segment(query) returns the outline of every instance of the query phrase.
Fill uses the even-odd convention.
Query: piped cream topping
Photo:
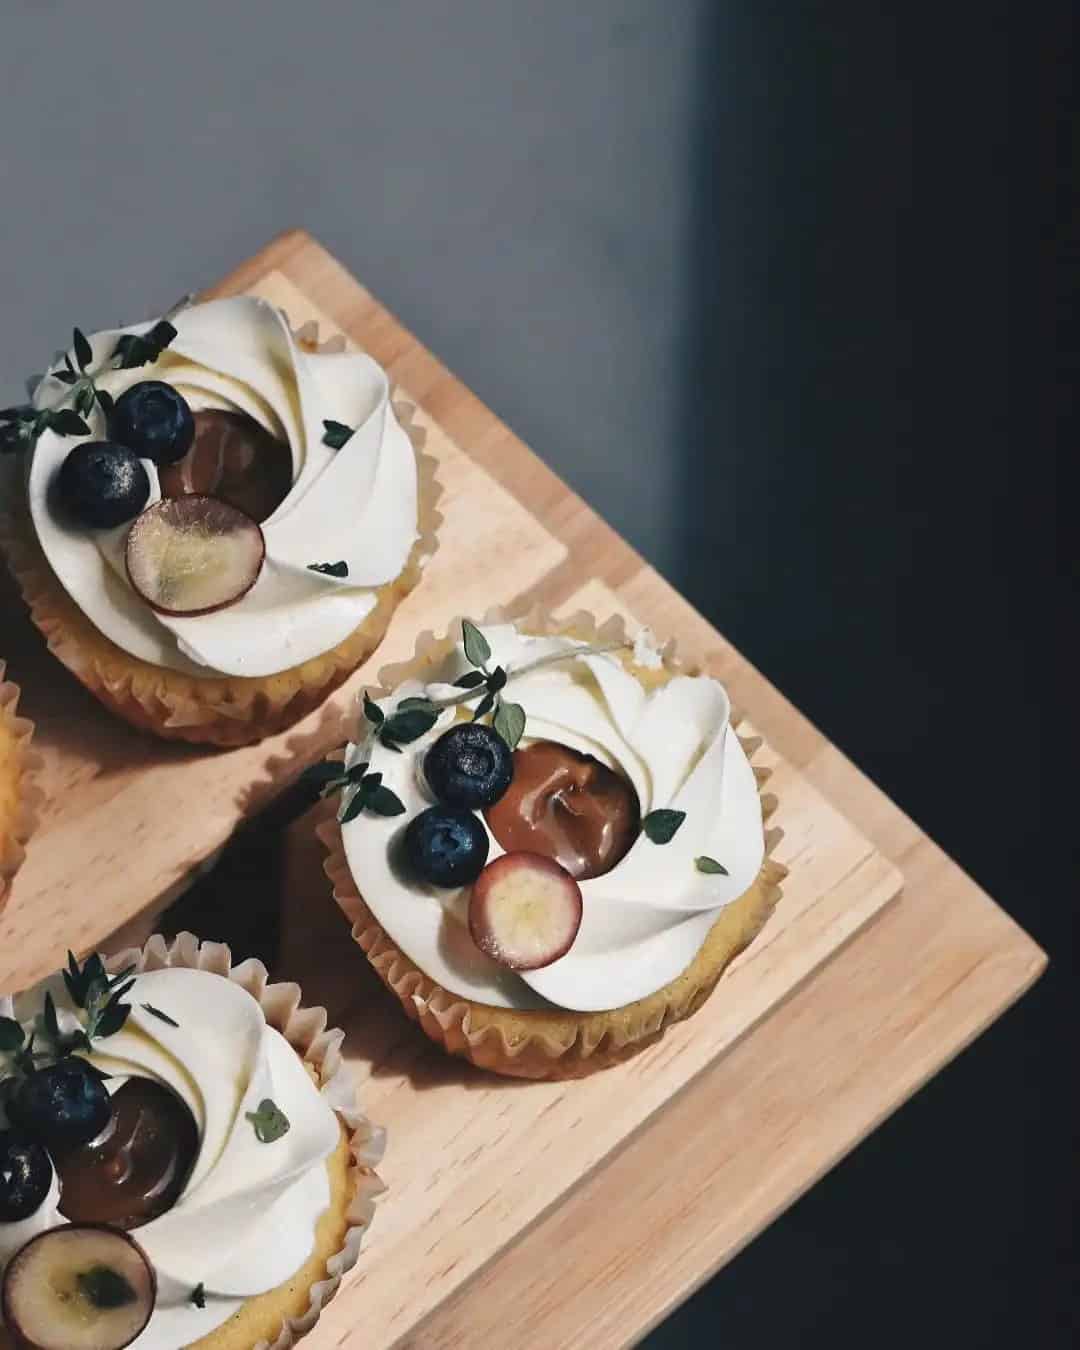
[[[28,470],[28,497],[34,528],[51,567],[69,594],[99,630],[129,654],[157,665],[197,675],[260,676],[275,674],[333,649],[364,621],[377,602],[375,590],[400,575],[419,534],[416,455],[391,406],[386,372],[362,352],[308,353],[297,344],[282,313],[264,300],[240,297],[197,304],[173,317],[178,336],[155,363],[132,370],[106,372],[95,382],[114,398],[139,380],[160,379],[174,385],[193,409],[244,413],[292,449],[293,489],[263,525],[268,552],[257,583],[240,601],[215,613],[182,619],[156,613],[137,596],[127,580],[123,557],[128,525],[105,531],[83,530],[62,518],[51,499],[51,486],[61,464],[80,439],[46,431],[39,439]],[[90,338],[94,368],[108,360],[122,332],[145,333],[153,325],[146,323],[122,330],[105,330]],[[324,444],[324,419],[357,428],[339,451]],[[57,380],[47,377],[34,394],[37,405],[54,403],[65,391]],[[340,578],[309,570],[312,563],[348,563],[348,577]],[[106,438],[105,419],[97,408],[89,417],[93,439]],[[151,482],[151,503],[161,496],[156,466],[144,460]]]
[[[200,1151],[180,1198],[173,1209],[133,1231],[158,1274],[157,1304],[149,1325],[133,1344],[140,1350],[178,1350],[227,1320],[245,1300],[285,1282],[307,1259],[314,1246],[316,1223],[331,1201],[325,1161],[339,1141],[337,1117],[286,1040],[267,1024],[258,1003],[235,983],[204,971],[174,968],[140,974],[127,997],[133,1009],[123,1030],[97,1043],[92,1062],[112,1076],[106,1083],[113,1092],[131,1076],[147,1077],[168,1087],[188,1105],[199,1127]],[[15,1224],[0,1223],[0,1269],[33,1236],[65,1221],[58,1211],[60,1194],[55,1175],[50,1193],[34,1215]],[[248,1117],[268,1097],[289,1119],[289,1131],[272,1143],[260,1143]],[[16,998],[12,1014],[29,1030],[42,1006],[44,987]],[[64,984],[52,979],[46,984],[58,1007],[62,1029],[77,1025]],[[202,1283],[207,1306],[200,1310],[191,1303],[191,1292]],[[143,1009],[148,1002],[180,1024],[175,1028]]]
[[[677,977],[694,958],[720,910],[750,888],[764,860],[764,834],[756,782],[748,759],[730,725],[730,704],[722,685],[712,678],[677,675],[650,692],[616,654],[581,654],[514,678],[513,671],[555,651],[571,653],[584,645],[564,636],[531,637],[506,624],[482,628],[493,653],[488,667],[502,665],[512,674],[505,695],[525,708],[527,719],[522,745],[549,739],[592,755],[626,777],[637,793],[642,816],[661,807],[686,812],[686,819],[668,844],[656,845],[643,833],[611,872],[580,882],[585,916],[570,952],[544,969],[515,974],[492,961],[471,942],[466,921],[468,890],[442,890],[411,877],[397,859],[396,840],[411,817],[433,803],[421,772],[424,752],[454,722],[454,709],[444,711],[431,731],[396,754],[361,744],[349,747],[348,763],[368,758],[407,808],[404,815],[384,819],[365,812],[342,827],[347,861],[365,902],[396,944],[427,974],[452,993],[489,1005],[523,1010],[553,1005],[582,1012],[612,1009],[645,997]],[[386,713],[409,696],[440,697],[470,667],[460,643],[426,677],[405,682],[380,704]],[[728,875],[702,873],[694,863],[702,854],[723,863]],[[640,641],[633,658],[644,669],[654,669],[655,651]],[[489,830],[491,860],[504,852]]]

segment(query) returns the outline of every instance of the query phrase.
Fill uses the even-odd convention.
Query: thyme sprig
[[[474,722],[492,713],[492,726],[513,751],[525,730],[526,714],[521,705],[505,700],[503,691],[510,681],[545,667],[584,655],[602,654],[626,648],[623,642],[576,647],[552,653],[509,669],[499,665],[489,668],[492,656],[491,648],[481,631],[466,618],[462,622],[463,647],[466,658],[474,668],[453,682],[458,692],[431,698],[411,695],[398,703],[392,713],[386,714],[365,691],[363,703],[364,716],[374,729],[375,739],[394,752],[429,731],[443,710],[470,702],[484,690],[473,713]]]
[[[375,815],[392,817],[403,813],[406,808],[394,792],[382,783],[382,773],[369,771],[369,762],[359,762],[347,769],[339,762],[316,764],[305,773],[308,783],[317,788],[321,797],[327,797],[336,792],[344,793],[338,819],[346,824],[365,810]]]
[[[93,953],[81,968],[73,954],[68,952],[68,968],[62,972],[66,988],[75,1006],[86,1013],[85,1030],[72,1033],[68,1039],[75,1043],[71,1048],[91,1049],[94,1038],[104,1038],[116,1033],[124,1026],[132,1008],[122,1000],[135,984],[135,967],[131,965],[112,977],[108,975],[99,956]],[[50,1030],[48,1026],[48,1017],[51,998],[46,995],[46,1029]]]
[[[382,774],[370,772],[372,754],[376,744],[396,753],[432,729],[442,711],[480,698],[472,718],[473,722],[490,714],[492,727],[513,751],[525,732],[526,716],[523,706],[503,698],[503,690],[512,680],[539,669],[584,655],[598,655],[628,648],[629,643],[621,642],[578,646],[551,653],[510,669],[497,665],[491,668],[492,652],[489,644],[477,625],[466,619],[461,622],[464,653],[473,668],[453,682],[457,692],[432,698],[424,696],[406,696],[387,714],[365,690],[362,707],[368,731],[357,746],[357,762],[348,770],[340,762],[317,764],[306,772],[305,779],[323,798],[340,791],[343,797],[337,818],[345,824],[366,810],[377,815],[399,815],[406,809],[397,796],[382,783]]]
[[[69,1032],[61,1030],[59,1015],[51,992],[46,991],[41,1012],[28,1036],[20,1023],[13,1017],[0,1016],[0,1050],[12,1055],[16,1074],[29,1075],[44,1064],[54,1062],[79,1051],[90,1052],[94,1049],[94,1042],[113,1035],[124,1026],[132,1009],[124,1000],[134,984],[135,967],[131,966],[109,977],[99,956],[92,954],[81,967],[69,950],[67,968],[61,972],[72,1004],[86,1015],[83,1025]]]
[[[134,369],[156,361],[178,334],[170,319],[190,302],[192,297],[186,296],[144,334],[125,333],[119,337],[110,355],[97,366],[92,366],[93,354],[89,341],[79,327],[73,328],[72,350],[61,355],[61,363],[44,376],[27,382],[32,397],[42,379],[51,377],[63,386],[62,392],[50,403],[37,408],[33,402],[0,409],[0,453],[33,449],[39,437],[48,429],[62,436],[85,436],[92,433],[86,420],[97,406],[107,418],[112,411],[113,400],[106,390],[99,389],[97,383],[101,376],[119,370]]]

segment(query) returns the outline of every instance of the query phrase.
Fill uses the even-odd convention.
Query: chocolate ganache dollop
[[[132,1077],[112,1095],[113,1114],[99,1137],[54,1158],[61,1183],[60,1213],[73,1222],[103,1223],[127,1229],[135,1228],[170,1210],[178,1199],[197,1156],[199,1143],[198,1128],[190,1109],[174,1092],[148,1078]]]
[[[507,852],[526,851],[550,856],[578,880],[600,876],[612,869],[626,854],[640,831],[640,815],[637,796],[632,786],[621,776],[592,756],[550,740],[539,740],[514,752],[514,775],[506,793],[484,813],[495,839]]]
[[[287,496],[292,485],[293,471],[291,453],[287,445],[245,414],[221,410],[202,410],[194,412],[195,438],[190,450],[179,462],[159,468],[159,479],[163,497],[177,497],[188,494],[213,495],[243,511],[258,523],[266,520]]]

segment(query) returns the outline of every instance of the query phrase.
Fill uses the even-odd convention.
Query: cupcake
[[[724,688],[715,679],[682,671],[671,651],[659,652],[646,631],[630,642],[618,620],[600,629],[585,615],[561,626],[540,616],[523,622],[459,623],[447,639],[421,638],[413,663],[382,673],[386,691],[364,700],[364,730],[339,764],[317,766],[324,793],[337,795],[337,815],[320,826],[337,901],[353,925],[352,933],[383,981],[434,1041],[485,1069],[528,1078],[569,1078],[621,1060],[700,1007],[731,960],[754,939],[775,906],[784,869],[767,856],[779,835],[762,827],[775,801],[758,793],[766,774],[750,765],[755,743],[740,738]]]
[[[391,401],[387,374],[366,355],[292,333],[282,312],[259,298],[241,297],[190,305],[166,319],[86,337],[76,330],[72,348],[35,387],[32,404],[0,413],[0,449],[26,468],[2,532],[12,568],[35,621],[57,657],[110,709],[137,726],[167,738],[222,745],[244,744],[281,730],[312,710],[372,653],[434,546],[432,462],[419,456]]]
[[[24,847],[36,822],[35,810],[39,794],[32,782],[32,772],[37,762],[29,747],[33,728],[30,722],[16,715],[19,691],[15,685],[5,681],[5,663],[0,659],[0,910],[4,905],[11,882],[24,857]]]
[[[247,1350],[259,1344],[283,1350],[310,1329],[354,1262],[381,1186],[372,1169],[381,1154],[381,1136],[360,1113],[340,1057],[341,1032],[326,1029],[324,1011],[302,1008],[296,985],[268,985],[265,968],[253,960],[232,967],[228,949],[183,935],[168,947],[160,937],[111,961],[70,962],[60,976],[0,1004],[0,1345],[41,1350],[118,1350],[130,1344],[142,1350]]]

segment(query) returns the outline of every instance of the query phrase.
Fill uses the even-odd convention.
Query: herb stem
[[[96,392],[96,380],[105,374],[114,372],[123,368],[123,355],[116,350],[97,367],[89,370],[82,370],[79,378],[74,384],[62,386],[62,394],[51,404],[43,404],[39,411],[55,411],[61,408],[70,398],[72,407],[77,407],[79,397],[87,388]],[[177,314],[190,305],[194,297],[189,293],[173,304],[163,317],[165,321],[169,321]],[[52,378],[55,372],[47,370],[45,378]]]
[[[576,647],[545,655],[518,667],[508,667],[506,671],[506,688],[516,678],[554,664],[580,656],[605,654],[620,650],[628,650],[631,645],[627,642],[617,642],[603,645]],[[466,689],[454,694],[430,700],[432,706],[441,709],[457,706],[477,697],[482,697],[483,685],[476,688]]]

